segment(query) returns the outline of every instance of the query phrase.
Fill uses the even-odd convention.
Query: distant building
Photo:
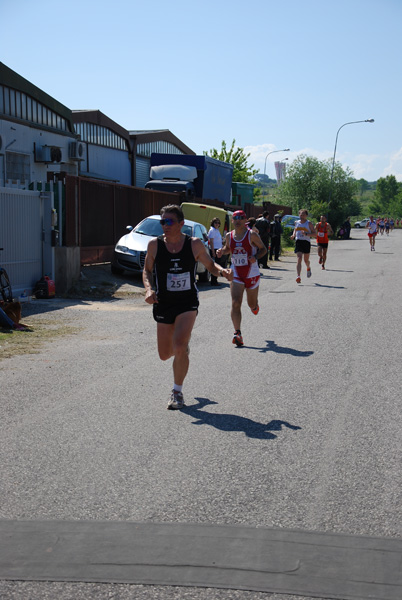
[[[150,158],[152,152],[172,154],[189,154],[193,155],[196,153],[188,147],[173,134],[168,129],[163,130],[148,130],[130,131],[129,133],[132,146],[135,163],[134,185],[138,187],[144,187],[150,178]]]
[[[91,178],[118,182],[127,185],[133,185],[133,166],[129,132],[98,110],[72,110],[72,116],[76,132],[85,145],[84,157],[80,164],[79,175]]]
[[[275,162],[275,167],[277,178],[278,185],[282,183],[285,179],[286,177],[286,164],[285,162],[281,162],[277,161],[279,162]]]
[[[71,110],[66,107],[12,70],[0,62],[0,186],[11,187],[27,187],[31,181],[48,181],[69,174],[77,175],[80,158],[79,153],[78,138],[75,133]]]

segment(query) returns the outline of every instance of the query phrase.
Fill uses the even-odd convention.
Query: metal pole
[[[269,155],[273,153],[280,152],[286,152],[290,151],[289,147],[288,149],[284,149],[275,151],[272,151],[267,154],[265,158],[264,169],[264,177],[266,173],[266,162]]]
[[[330,186],[328,204],[328,209],[331,201],[332,191],[333,176],[334,170],[335,160],[337,145],[338,138],[339,132],[343,127],[347,125],[366,122],[373,123],[375,119],[365,119],[367,120],[362,120],[351,122],[344,123],[338,130],[336,136],[332,166],[330,184]]]

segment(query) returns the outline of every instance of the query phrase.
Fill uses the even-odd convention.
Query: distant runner
[[[370,220],[367,222],[366,227],[369,231],[368,230],[368,234],[370,245],[371,251],[375,251],[375,238],[377,234],[377,224],[373,217],[374,216],[370,216]]]
[[[327,252],[329,241],[329,235],[333,236],[333,231],[331,226],[326,220],[326,216],[322,215],[319,222],[316,224],[315,228],[317,235],[317,244],[318,250],[319,262],[322,266],[322,270],[325,270],[325,265],[327,257]]]
[[[291,239],[296,239],[295,250],[297,257],[297,267],[296,265],[297,274],[296,283],[301,283],[302,258],[304,258],[307,270],[307,278],[311,277],[310,257],[311,243],[310,239],[316,235],[313,224],[307,219],[308,213],[307,209],[301,209],[299,212],[300,219],[295,222],[295,225]]]

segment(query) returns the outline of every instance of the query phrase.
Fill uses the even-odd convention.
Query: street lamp
[[[289,147],[288,149],[284,149],[275,151],[272,151],[267,154],[265,158],[264,169],[264,177],[266,173],[266,162],[269,155],[273,153],[280,152],[285,152],[290,151]]]
[[[335,160],[337,145],[338,136],[339,132],[344,126],[352,124],[368,122],[366,123],[373,123],[375,119],[367,119],[365,120],[361,120],[352,122],[348,122],[342,125],[338,130],[336,136],[334,152],[332,164],[329,195],[328,204],[328,209],[331,201],[332,189],[333,176],[334,170]]]

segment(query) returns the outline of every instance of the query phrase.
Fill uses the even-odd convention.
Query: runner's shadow
[[[197,397],[198,404],[184,407],[180,412],[190,416],[195,419],[193,425],[208,425],[224,432],[242,432],[249,438],[265,440],[272,440],[278,436],[270,432],[275,431],[281,431],[283,426],[293,430],[301,429],[301,427],[293,425],[285,421],[277,420],[273,420],[266,424],[257,422],[245,417],[233,414],[217,413],[219,414],[210,413],[203,410],[207,405],[219,404],[206,398],[201,398]]]
[[[317,283],[313,284],[318,287],[334,289],[347,289],[343,286],[335,286],[325,285]]]
[[[242,348],[255,349],[262,353],[269,352],[269,351],[274,352],[280,354],[289,354],[293,356],[302,357],[306,357],[310,356],[315,353],[312,351],[300,351],[293,348],[283,347],[279,346],[272,340],[266,340],[266,344],[267,344],[265,348],[257,347],[253,347],[244,345]]]

